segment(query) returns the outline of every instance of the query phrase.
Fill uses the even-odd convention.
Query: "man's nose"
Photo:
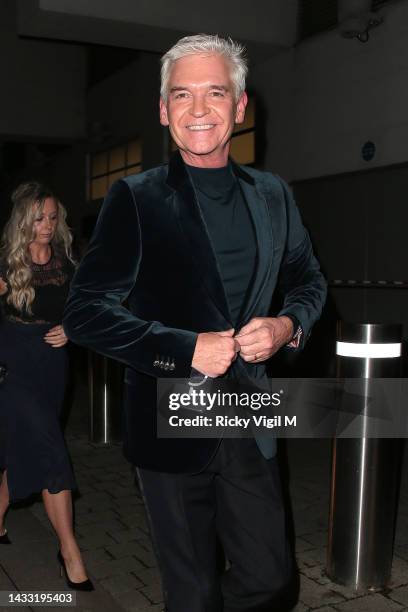
[[[206,104],[205,97],[199,96],[197,96],[193,98],[191,109],[191,114],[196,117],[199,117],[204,115],[208,112],[208,108]]]

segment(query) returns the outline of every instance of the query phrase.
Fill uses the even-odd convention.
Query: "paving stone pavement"
[[[103,446],[91,444],[84,435],[72,434],[66,436],[80,491],[75,501],[75,520],[77,537],[90,575],[97,587],[95,593],[78,594],[76,610],[93,611],[161,612],[163,608],[160,578],[148,531],[142,499],[134,483],[133,469],[123,458],[120,445]],[[379,612],[408,611],[408,505],[407,462],[404,463],[396,537],[394,561],[391,588],[385,593],[358,593],[331,582],[324,574],[326,551],[331,447],[327,440],[292,440],[287,442],[288,479],[296,536],[296,554],[300,575],[300,588],[299,601],[293,612],[316,610],[320,612]],[[13,540],[13,545],[0,547],[0,590],[61,590],[65,586],[58,576],[56,558],[57,544],[41,502],[35,502],[10,511],[7,518],[8,529]],[[43,610],[61,609],[48,607]]]

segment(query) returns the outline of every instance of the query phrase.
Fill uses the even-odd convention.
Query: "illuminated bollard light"
[[[402,449],[402,439],[364,437],[364,422],[368,419],[367,412],[370,378],[396,378],[400,377],[402,325],[352,324],[340,322],[338,326],[336,350],[337,358],[337,377],[366,379],[366,395],[361,395],[362,436],[353,438],[335,438],[333,442],[332,472],[327,563],[326,573],[333,582],[345,585],[355,590],[383,590],[390,582]]]

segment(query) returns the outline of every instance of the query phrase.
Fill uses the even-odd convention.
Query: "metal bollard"
[[[89,350],[88,358],[89,402],[89,435],[90,441],[97,443],[108,444],[119,441],[121,437],[122,404],[123,382],[123,366],[119,363],[115,361]]]
[[[390,580],[402,450],[402,440],[362,437],[358,438],[339,438],[334,440],[333,449],[328,551],[326,572],[331,580],[357,590],[380,590],[386,587]],[[400,377],[402,325],[350,324],[339,322],[337,337],[337,376],[355,378]]]

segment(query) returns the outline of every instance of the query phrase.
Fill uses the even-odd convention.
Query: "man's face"
[[[245,92],[236,103],[228,62],[221,56],[216,54],[196,54],[182,57],[174,63],[170,74],[167,103],[160,101],[160,123],[169,127],[172,136],[179,149],[184,160],[189,165],[205,167],[221,167],[227,164],[230,145],[230,139],[235,123],[243,123],[247,98]]]

